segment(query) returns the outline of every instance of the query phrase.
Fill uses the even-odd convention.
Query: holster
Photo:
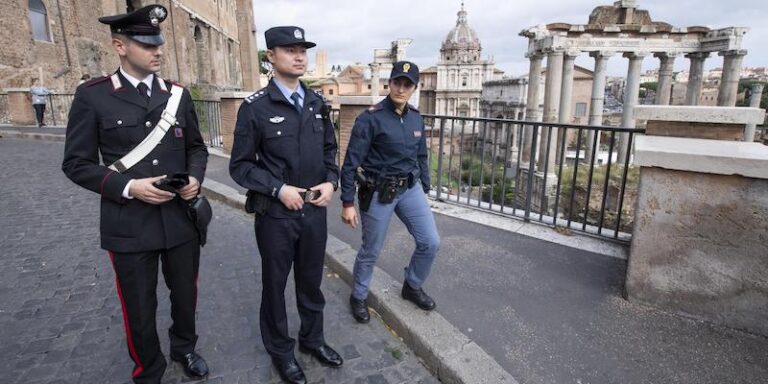
[[[245,211],[250,214],[254,214],[257,218],[263,216],[272,203],[272,198],[252,190],[248,190],[246,194]]]
[[[358,170],[355,175],[355,179],[358,185],[358,195],[359,207],[361,211],[367,212],[369,208],[372,201],[373,195],[375,191],[375,187],[372,181],[368,178],[367,178],[362,170]]]
[[[208,225],[212,219],[212,208],[208,200],[205,196],[198,196],[189,201],[189,206],[187,211],[187,215],[193,223],[198,234],[200,246],[202,247],[206,244],[207,238],[207,229]]]

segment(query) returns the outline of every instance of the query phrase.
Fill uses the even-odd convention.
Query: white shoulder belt
[[[123,173],[135,165],[152,152],[167,132],[176,122],[176,115],[183,92],[183,88],[174,84],[171,89],[171,95],[161,115],[161,118],[154,128],[142,142],[127,154],[120,159],[109,166],[108,168],[119,173]]]

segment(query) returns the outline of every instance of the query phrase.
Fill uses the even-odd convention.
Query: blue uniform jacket
[[[324,113],[325,101],[321,96],[305,87],[305,98],[301,115],[283,95],[271,80],[269,85],[245,99],[238,112],[230,163],[230,175],[239,185],[267,196],[276,197],[282,185],[286,184],[307,189],[327,181],[337,185],[339,168],[336,162],[337,146],[333,124],[328,115]],[[303,213],[321,208],[307,203],[301,211],[290,211],[276,200],[266,212],[274,217],[300,217]]]
[[[420,176],[422,186],[425,192],[429,191],[430,177],[427,156],[426,139],[423,119],[418,110],[409,104],[401,116],[396,113],[393,102],[387,97],[358,116],[353,127],[341,174],[341,200],[347,205],[354,202],[355,191],[354,174],[360,165],[366,172],[382,176],[387,175],[405,175],[416,171]]]

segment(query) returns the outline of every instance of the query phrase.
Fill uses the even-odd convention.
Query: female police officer
[[[425,195],[429,188],[429,173],[423,121],[417,109],[407,103],[416,89],[419,76],[419,69],[413,62],[401,61],[394,64],[389,81],[390,94],[385,99],[359,115],[354,125],[342,170],[342,221],[356,229],[357,224],[357,213],[354,206],[355,178],[358,167],[362,167],[358,181],[360,185],[360,201],[363,243],[357,255],[354,267],[354,285],[350,300],[353,316],[358,322],[365,323],[370,320],[366,300],[376,259],[382,248],[391,216],[394,212],[406,226],[417,244],[405,273],[402,296],[424,310],[434,310],[435,302],[421,288],[428,276],[435,256],[439,247],[439,238],[434,219]]]

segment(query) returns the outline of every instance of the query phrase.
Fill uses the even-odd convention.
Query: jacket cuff
[[[343,207],[346,208],[350,207],[354,207],[354,201],[343,201],[342,204]]]

